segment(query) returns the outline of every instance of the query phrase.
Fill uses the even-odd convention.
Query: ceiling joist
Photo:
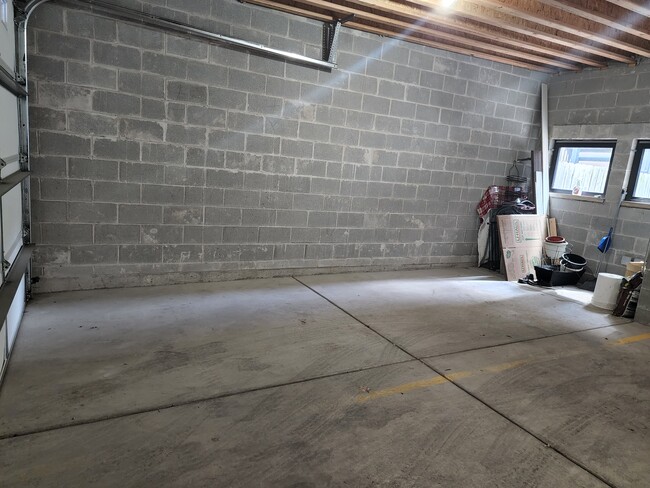
[[[354,21],[346,22],[346,27],[449,51],[491,60],[529,69],[550,72],[567,70],[576,71],[586,67],[605,68],[612,62],[635,64],[640,57],[650,57],[650,5],[640,0],[458,0],[449,7],[444,9],[445,0],[244,0],[250,3],[327,22],[354,14]]]

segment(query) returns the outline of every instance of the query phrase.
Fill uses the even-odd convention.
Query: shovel
[[[602,254],[597,266],[596,275],[597,276],[599,272],[605,254],[607,253],[611,246],[613,233],[620,211],[621,205],[624,200],[627,192],[623,188],[621,192],[621,197],[615,214],[610,225],[609,231],[607,235],[601,238],[597,246],[597,248]]]

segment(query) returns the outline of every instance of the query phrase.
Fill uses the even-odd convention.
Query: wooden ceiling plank
[[[342,5],[325,0],[295,0],[299,4],[329,10],[345,15],[353,14],[359,19],[387,25],[407,31],[416,32],[439,39],[442,39],[484,51],[490,51],[509,56],[574,71],[580,71],[580,67],[552,58],[545,57],[508,48],[490,44],[477,40],[442,31],[434,30],[428,27],[383,16],[355,8]]]
[[[460,0],[454,5],[454,9],[450,15],[497,27],[531,37],[567,47],[583,52],[631,65],[635,64],[636,60],[632,57],[574,40],[565,38],[553,33],[528,27],[522,19],[507,15],[508,19],[504,22],[503,14],[466,1]],[[440,0],[406,0],[411,3],[415,3],[440,9]]]
[[[455,30],[512,46],[537,52],[594,67],[605,68],[606,64],[586,57],[559,50],[512,38],[498,33],[491,29],[474,25],[471,25],[449,16],[434,13],[430,10],[417,7],[411,7],[388,0],[355,0],[354,3],[389,13],[395,13],[415,20],[428,19],[435,23]]]
[[[448,51],[519,67],[531,70],[549,73],[556,73],[558,69],[553,69],[546,66],[523,62],[516,60],[456,46],[440,42],[408,35],[402,33],[363,24],[355,21],[346,22],[346,26],[350,28],[393,38],[401,39],[413,43]],[[316,12],[312,10],[285,4],[271,0],[246,0],[246,3],[253,4],[296,15],[322,21],[332,21],[331,16]]]
[[[643,15],[650,18],[650,4],[646,1],[642,0],[640,1],[628,0],[605,0],[609,3]]]
[[[480,58],[493,61],[500,63],[536,71],[540,71],[548,73],[557,73],[558,69],[553,69],[547,66],[537,65],[499,56],[489,54],[447,44],[411,36],[370,26],[359,24],[359,30],[364,30],[368,32],[388,37],[402,39],[406,41],[446,51],[454,52],[472,57]]]
[[[513,16],[555,29],[561,30],[568,33],[625,51],[646,57],[650,57],[650,50],[610,37],[604,36],[576,26],[576,25],[555,19],[550,19],[546,16],[541,14],[530,8],[531,3],[525,4],[517,0],[470,0],[471,3],[488,6]]]
[[[636,27],[634,23],[626,22],[621,22],[621,18],[629,17],[632,15],[629,11],[626,16],[624,9],[619,16],[615,17],[601,11],[588,8],[565,0],[561,1],[555,0],[537,0],[541,3],[550,6],[604,25],[608,27],[622,31],[642,38],[646,40],[650,40],[650,29],[640,29]],[[645,26],[649,27],[645,21]]]

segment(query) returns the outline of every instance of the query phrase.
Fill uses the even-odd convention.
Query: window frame
[[[555,173],[557,166],[557,159],[561,148],[569,147],[572,148],[611,148],[612,152],[608,165],[608,169],[604,187],[602,191],[598,193],[592,192],[582,192],[580,196],[590,198],[605,198],[613,163],[618,140],[614,139],[588,140],[576,139],[561,139],[554,142],[549,171],[549,191],[552,193],[568,195],[573,195],[571,190],[557,189],[553,188],[553,182],[555,178]]]
[[[634,202],[637,203],[650,204],[650,198],[638,197],[633,196],[640,172],[642,157],[645,150],[650,150],[650,140],[646,139],[637,140],[634,150],[634,154],[630,171],[627,187],[626,201]]]

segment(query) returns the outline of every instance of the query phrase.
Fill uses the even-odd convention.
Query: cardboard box
[[[534,266],[540,266],[542,262],[542,256],[543,250],[542,246],[525,246],[527,247],[509,248],[503,249],[503,261],[506,273],[506,277],[508,281],[515,281],[529,274],[535,274]]]
[[[546,216],[532,215],[501,215],[497,217],[499,228],[500,241],[502,249],[503,265],[505,269],[507,281],[515,281],[535,272],[534,266],[538,266],[542,263],[543,255],[543,245],[547,230]]]
[[[546,235],[546,216],[534,215],[500,215],[497,217],[502,249],[527,246],[542,246]]]

